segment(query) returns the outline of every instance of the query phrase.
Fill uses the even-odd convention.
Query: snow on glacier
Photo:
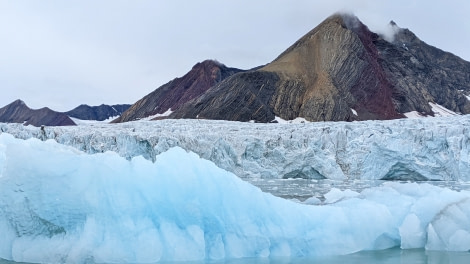
[[[455,191],[426,184],[390,182],[358,193],[334,190],[327,195],[329,204],[311,205],[296,203],[270,195],[196,155],[178,147],[172,148],[157,156],[154,163],[139,156],[128,160],[111,151],[90,155],[48,139],[44,142],[37,139],[21,140],[3,132],[0,136],[0,248],[0,258],[18,261],[47,263],[70,262],[143,263],[172,260],[226,259],[248,257],[309,256],[346,254],[363,250],[374,250],[400,246],[404,248],[424,248],[434,250],[470,250],[470,191]]]
[[[53,139],[60,143],[72,146],[87,153],[98,153],[108,151],[114,151],[128,159],[139,155],[151,161],[159,154],[175,146],[191,151],[242,178],[297,178],[346,180],[354,179],[425,180],[470,180],[470,115],[441,118],[407,119],[384,121],[342,122],[326,122],[291,124],[258,124],[235,122],[203,120],[162,120],[157,122],[141,121],[118,124],[87,124],[76,127],[46,127],[43,131],[40,128],[18,124],[0,124],[0,132],[6,132],[23,139],[34,137],[42,140]]]

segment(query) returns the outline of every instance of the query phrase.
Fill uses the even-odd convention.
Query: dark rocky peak
[[[219,62],[214,60],[204,60],[206,61],[200,62],[193,66],[191,71],[186,75],[191,75],[192,72],[200,77],[207,77],[211,81],[217,83],[224,79],[228,76],[233,74],[234,70],[236,72],[241,71],[238,69],[230,68]]]
[[[19,99],[16,100],[6,106],[15,107],[25,107],[29,109],[25,103],[25,102]]]
[[[107,105],[103,104],[96,106],[91,106],[83,104],[71,110],[64,113],[68,115],[68,116],[83,120],[91,120],[102,121],[119,116],[131,106],[130,104]]]
[[[373,46],[371,42],[377,40],[380,36],[376,33],[371,31],[365,24],[360,21],[358,17],[352,14],[347,13],[343,13],[343,14],[338,15],[342,20],[341,22],[343,26],[355,33],[359,37],[366,47],[367,49],[368,47],[370,52],[372,47]]]
[[[2,108],[3,109],[10,109],[14,111],[20,111],[29,110],[33,110],[27,106],[25,102],[19,99],[18,99],[16,100]]]
[[[358,17],[350,13],[339,13],[330,17],[329,19],[336,19],[345,27],[353,31],[357,31],[362,29],[365,25],[360,21]]]
[[[396,30],[396,34],[394,35],[394,39],[393,43],[396,44],[418,44],[422,42],[413,32],[408,29],[398,28],[398,30]]]
[[[40,126],[44,125],[49,126],[57,126],[76,125],[67,115],[57,112],[45,107],[35,110],[30,108],[21,100],[16,100],[5,107],[0,108],[0,122],[13,123],[23,123],[26,125]]]
[[[189,101],[202,95],[209,89],[218,83],[242,70],[228,67],[221,63],[213,60],[205,60],[194,65],[190,71],[183,76],[175,79],[161,86],[135,103],[117,119],[112,122],[124,122],[137,120],[150,117],[159,119],[167,117],[168,113],[176,110],[182,105]]]
[[[192,70],[199,69],[211,69],[215,67],[220,68],[225,68],[227,67],[223,64],[215,60],[204,60],[204,61],[196,63],[192,68]]]

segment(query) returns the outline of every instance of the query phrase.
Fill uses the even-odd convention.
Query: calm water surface
[[[388,181],[378,180],[356,180],[344,181],[326,180],[290,179],[249,179],[247,181],[258,187],[265,192],[287,199],[296,199],[302,201],[314,196],[323,201],[325,199],[324,195],[329,192],[333,187],[342,190],[348,189],[358,192],[371,187],[376,187]],[[425,183],[433,185],[458,191],[463,190],[470,190],[470,182],[452,181],[422,181],[417,184],[425,184]]]
[[[402,250],[398,248],[384,250],[360,252],[348,255],[340,256],[321,257],[313,258],[300,258],[296,259],[288,258],[280,258],[244,259],[210,262],[160,262],[167,264],[220,264],[224,263],[229,264],[308,264],[312,263],[333,264],[375,264],[373,263],[397,264],[470,264],[470,252],[448,252],[436,251],[414,250]],[[1,264],[14,264],[18,263],[4,260],[0,260]]]

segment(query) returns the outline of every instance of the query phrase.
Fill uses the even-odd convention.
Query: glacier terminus
[[[417,182],[427,180],[469,182],[469,160],[470,116],[455,117],[384,121],[303,123],[295,124],[268,124],[199,120],[164,120],[157,122],[141,121],[118,124],[88,123],[75,127],[35,127],[18,124],[0,124],[0,258],[22,262],[65,263],[149,263],[163,261],[207,261],[248,258],[304,257],[342,255],[363,251],[393,248],[467,252],[470,248],[470,192],[465,189],[456,190]],[[332,188],[320,200],[314,196],[302,202],[274,196],[249,183],[258,179],[277,180],[297,178],[319,181],[324,180],[348,181],[385,180],[382,184],[355,191]]]
[[[274,179],[291,178],[344,180],[353,179],[416,180],[470,180],[470,116],[462,116],[413,119],[403,119],[387,121],[338,122],[303,123],[299,124],[265,124],[204,120],[162,120],[158,122],[149,122],[141,121],[118,124],[85,124],[78,127],[50,127],[40,128],[18,124],[0,124],[0,130],[21,139],[36,138],[43,140],[51,139],[90,154],[112,151],[127,159],[138,156],[154,161],[157,155],[177,146],[197,154],[202,158],[212,161],[218,166],[242,178],[257,178]]]

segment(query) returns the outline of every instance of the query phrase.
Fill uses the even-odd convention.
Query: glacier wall
[[[59,143],[69,145],[87,153],[98,153],[108,151],[113,151],[128,159],[139,155],[150,160],[155,160],[155,156],[175,146],[191,151],[242,178],[324,178],[341,180],[354,179],[427,180],[470,180],[470,116],[455,116],[442,118],[406,119],[388,121],[340,122],[327,122],[296,124],[258,124],[234,122],[201,120],[164,120],[156,122],[134,122],[119,124],[89,124],[76,127],[48,127],[44,129],[16,124],[0,124],[0,131],[9,133],[20,139],[37,138],[42,140],[53,139]]]
[[[267,194],[210,162],[180,148],[173,148],[159,155],[154,163],[139,157],[127,160],[112,152],[88,155],[73,148],[50,141],[43,142],[36,139],[20,140],[3,133],[0,138],[0,258],[22,262],[47,263],[150,263],[162,261],[215,260],[249,257],[265,258],[282,256],[293,257],[346,254],[363,250],[376,250],[399,246],[403,248],[425,248],[431,250],[470,251],[470,191],[458,192],[425,184],[410,183],[404,184],[392,182],[357,193],[334,190],[326,196],[329,203],[319,206],[296,203]]]

